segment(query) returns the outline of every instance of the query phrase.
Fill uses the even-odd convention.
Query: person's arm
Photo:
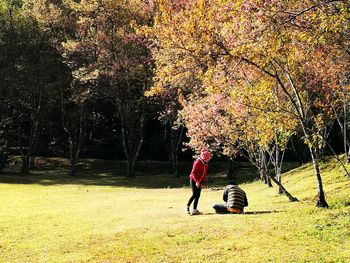
[[[228,194],[227,187],[225,187],[223,195],[223,199],[226,203],[227,202]]]

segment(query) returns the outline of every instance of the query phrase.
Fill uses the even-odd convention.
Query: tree
[[[68,137],[69,149],[69,158],[70,162],[69,169],[69,175],[73,176],[76,174],[76,170],[80,154],[81,149],[86,135],[87,129],[87,120],[89,115],[87,102],[89,98],[89,89],[87,89],[83,92],[77,88],[77,85],[71,85],[74,87],[72,89],[68,89],[64,90],[61,86],[61,106],[62,126]]]
[[[220,76],[223,66],[227,66],[223,80],[234,87],[237,77],[235,71],[242,72],[238,79],[243,78],[245,74],[249,79],[257,75],[268,93],[275,93],[279,101],[278,106],[280,112],[290,113],[288,119],[298,123],[310,152],[317,181],[318,192],[317,206],[327,208],[319,165],[319,155],[323,143],[321,133],[334,117],[329,107],[335,102],[335,96],[328,96],[329,93],[338,94],[341,86],[339,81],[344,75],[349,62],[348,56],[338,43],[347,30],[349,18],[349,7],[347,1],[320,1],[316,3],[312,1],[279,1],[220,1],[216,3],[204,1],[186,1],[179,6],[167,1],[160,1],[160,13],[156,18],[152,33],[162,55],[156,56],[156,63],[154,92],[159,92],[170,84],[174,85],[181,83],[178,87],[189,93],[201,93],[203,89],[209,93],[221,88]],[[260,96],[254,88],[243,92],[250,101],[249,105],[254,105]],[[275,112],[274,108],[264,107],[263,111],[269,114]],[[264,129],[260,122],[257,128]],[[264,131],[263,136],[269,135]]]
[[[163,125],[164,131],[164,142],[166,146],[168,157],[172,165],[172,169],[174,177],[179,177],[178,164],[178,153],[183,140],[184,131],[185,127],[184,126],[179,118],[178,113],[181,108],[181,106],[178,100],[177,88],[171,88],[169,87],[166,92],[160,94],[157,98],[162,106],[162,110],[160,110],[159,115],[159,119]]]
[[[344,17],[350,15],[337,10],[346,10],[346,4],[339,2],[334,6],[325,1],[317,4],[307,3],[298,3],[294,1],[288,1],[282,5],[276,1],[268,4],[258,3],[249,7],[251,18],[255,20],[257,30],[253,30],[255,40],[252,45],[247,45],[250,50],[250,54],[245,54],[240,50],[231,49],[230,54],[238,56],[247,64],[260,70],[268,77],[275,79],[279,87],[291,103],[297,119],[304,135],[304,139],[309,148],[317,180],[318,190],[317,207],[328,207],[324,194],[322,180],[319,165],[319,154],[323,143],[321,132],[333,117],[329,109],[334,100],[327,95],[340,88],[338,78],[344,74],[344,69],[349,61],[332,39],[337,37],[336,31],[329,35],[324,27],[332,22],[336,18],[344,22]],[[263,44],[263,48],[258,50],[256,45],[258,38]],[[292,11],[285,13],[291,9],[303,10],[296,13]],[[262,29],[266,29],[268,24],[268,33],[262,33]],[[341,30],[341,22],[337,29]],[[282,8],[283,12],[279,12]]]
[[[280,188],[282,193],[287,195],[290,201],[298,201],[283,186],[280,181],[275,179],[268,171],[268,167],[265,148],[269,146],[262,144],[262,137],[258,136],[263,133],[256,129],[256,126],[248,107],[243,106],[227,95],[222,95],[216,94],[214,95],[209,95],[202,99],[192,100],[188,103],[184,102],[184,109],[181,111],[185,119],[185,123],[188,129],[188,134],[190,138],[189,146],[197,150],[206,147],[218,151],[222,151],[223,154],[228,156],[241,155],[251,162],[259,171],[261,180],[270,185],[270,180],[273,180]]]
[[[79,3],[71,1],[69,7],[76,18],[75,31],[75,37],[66,42],[64,46],[71,60],[75,59],[77,68],[91,74],[96,73],[98,93],[103,95],[115,103],[116,110],[121,124],[121,132],[124,152],[127,162],[128,176],[135,176],[135,163],[138,158],[143,140],[143,130],[145,113],[147,106],[144,93],[150,83],[151,65],[149,53],[142,38],[138,37],[132,24],[148,24],[151,11],[143,1],[111,1],[86,0]]]
[[[22,160],[22,172],[28,172],[30,167],[30,161],[33,160],[39,132],[42,127],[42,121],[44,109],[48,106],[51,94],[64,78],[66,70],[54,45],[56,39],[55,30],[55,18],[59,15],[53,6],[48,5],[46,1],[35,2],[28,0],[23,1],[1,1],[1,10],[3,22],[1,24],[2,50],[1,59],[1,75],[5,75],[0,85],[6,98],[10,108],[13,109],[13,121],[16,132],[12,133],[18,138],[13,141],[20,149]],[[37,11],[37,7],[44,8],[51,12],[46,13],[47,19],[51,21],[49,25],[43,20],[39,19]]]

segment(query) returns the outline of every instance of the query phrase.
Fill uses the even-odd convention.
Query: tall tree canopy
[[[318,195],[317,206],[327,208],[319,166],[319,154],[324,142],[322,131],[335,118],[331,109],[349,90],[349,85],[344,85],[349,66],[349,34],[350,6],[348,1],[298,1],[294,0],[284,1],[215,1],[193,0],[176,2],[167,0],[159,2],[159,12],[156,17],[154,27],[147,31],[154,41],[154,55],[156,62],[155,83],[151,93],[166,92],[166,87],[173,85],[181,90],[185,102],[194,105],[198,99],[225,91],[231,102],[237,105],[235,112],[243,104],[250,109],[245,123],[251,122],[258,133],[252,134],[248,129],[243,132],[249,142],[256,140],[269,144],[273,137],[269,131],[279,129],[284,133],[297,123],[304,136],[304,140],[309,148],[317,180]],[[204,131],[199,129],[193,130],[192,138],[199,133]],[[202,113],[204,122],[209,120]],[[266,125],[272,125],[273,129],[267,129]],[[236,122],[228,122],[234,127]],[[236,139],[241,140],[241,134]]]
[[[74,69],[75,75],[82,81],[96,80],[96,87],[94,91],[114,102],[121,125],[121,129],[124,153],[127,160],[129,176],[134,176],[135,163],[139,155],[143,139],[143,128],[147,101],[143,95],[150,83],[150,78],[152,67],[148,50],[143,39],[136,34],[133,24],[145,25],[149,23],[152,12],[149,3],[137,0],[132,1],[96,0],[85,0],[78,3],[74,1],[68,1],[69,7],[75,18],[74,37],[69,39],[64,45],[69,62]]]

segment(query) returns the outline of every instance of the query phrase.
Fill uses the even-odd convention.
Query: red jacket
[[[192,169],[191,173],[190,173],[189,177],[195,181],[196,183],[199,182],[199,184],[203,186],[205,184],[207,172],[208,170],[208,164],[207,164],[202,160],[199,157],[194,163]]]

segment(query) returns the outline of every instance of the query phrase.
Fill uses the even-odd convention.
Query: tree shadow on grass
[[[243,216],[244,215],[248,215],[263,214],[267,214],[276,213],[280,213],[281,211],[274,210],[272,211],[250,211],[244,212]]]
[[[171,172],[171,166],[169,162],[146,161],[139,162],[136,172],[136,177],[126,177],[126,162],[107,161],[95,160],[84,160],[80,165],[79,169],[76,176],[68,176],[66,166],[56,166],[58,162],[46,164],[46,162],[38,163],[42,165],[28,174],[23,174],[18,172],[18,167],[11,169],[0,176],[0,183],[13,184],[35,184],[47,186],[54,185],[75,185],[100,186],[142,188],[148,188],[152,189],[159,188],[172,188],[189,187],[189,180],[188,176],[192,167],[192,162],[180,162],[179,169],[180,178],[175,178]],[[212,162],[210,165],[207,180],[206,188],[221,189],[228,183],[227,174],[227,162]],[[246,183],[252,181],[256,176],[256,169],[246,162],[240,162],[235,164],[236,178],[237,183]]]
[[[165,174],[148,176],[148,175],[129,177],[114,175],[111,172],[95,173],[90,172],[83,175],[73,176],[75,177],[69,176],[64,172],[59,172],[51,173],[48,171],[45,173],[39,173],[36,171],[29,174],[9,173],[0,176],[0,183],[11,184],[34,184],[46,186],[59,185],[74,185],[97,186],[123,187],[138,188],[177,188],[187,184],[184,181],[188,181],[183,178],[173,178],[169,175]]]
[[[39,162],[37,168],[32,170],[27,174],[19,173],[19,167],[12,167],[2,174],[0,174],[0,183],[9,184],[35,184],[47,186],[54,185],[75,185],[98,186],[123,187],[140,188],[170,188],[189,187],[189,180],[188,175],[192,167],[192,162],[184,162],[180,163],[179,171],[180,177],[176,179],[171,172],[171,166],[169,162],[144,161],[139,163],[137,168],[135,177],[126,177],[126,162],[106,161],[96,160],[84,160],[79,166],[76,176],[69,176],[67,173],[67,167],[61,163],[58,167],[58,162],[51,163]],[[216,173],[211,173],[211,182],[218,181],[215,177],[222,181],[221,176],[225,174],[225,166],[220,163],[212,165]]]
[[[98,186],[123,187],[142,188],[166,188],[181,187],[187,183],[185,176],[178,178],[174,178],[169,171],[169,163],[165,162],[154,162],[150,161],[140,162],[136,172],[136,177],[126,177],[126,162],[120,161],[108,161],[87,159],[80,161],[76,176],[69,176],[67,172],[67,164],[60,160],[54,160],[41,158],[37,160],[36,169],[32,170],[27,174],[19,173],[19,166],[12,167],[2,174],[0,174],[0,183],[11,184],[34,184],[47,186],[56,185],[75,185]]]
[[[272,214],[281,212],[282,211],[273,210],[271,211],[248,211],[241,214],[224,214],[212,212],[206,213],[203,215],[230,215],[228,216],[237,215],[243,216],[246,215],[250,215],[267,214]]]

